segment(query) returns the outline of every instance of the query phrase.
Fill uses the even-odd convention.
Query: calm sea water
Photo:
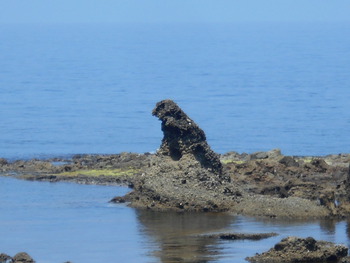
[[[0,156],[10,158],[30,158],[34,156],[61,155],[81,153],[153,152],[159,147],[162,136],[159,121],[150,114],[157,101],[167,98],[175,100],[205,131],[209,142],[215,151],[222,153],[229,151],[250,152],[280,148],[284,154],[301,155],[323,155],[350,151],[349,131],[350,127],[349,105],[350,97],[350,24],[279,24],[192,25],[120,25],[0,26]]]
[[[226,214],[196,213],[158,213],[149,211],[132,209],[122,205],[114,205],[106,202],[115,195],[125,193],[127,189],[116,187],[81,185],[66,183],[27,182],[11,178],[0,177],[0,231],[1,235],[0,244],[1,251],[13,255],[20,251],[25,251],[32,255],[39,263],[59,263],[69,260],[75,263],[116,262],[160,262],[164,263],[177,262],[233,262],[240,263],[245,262],[244,258],[269,249],[282,238],[291,235],[305,237],[309,236],[350,246],[350,239],[349,222],[341,221],[296,221],[262,220]],[[276,232],[279,236],[259,241],[229,241],[204,238],[200,235],[226,231],[247,233]]]
[[[332,24],[237,24],[233,25],[122,25],[0,26],[0,157],[13,159],[89,153],[152,152],[159,147],[162,136],[160,122],[150,114],[157,101],[167,98],[175,100],[205,131],[210,144],[215,151],[222,153],[229,151],[250,152],[281,148],[283,153],[297,155],[323,155],[333,153],[350,152],[349,132],[350,128],[349,104],[350,98],[350,25]],[[157,213],[135,210],[122,205],[114,205],[107,203],[113,196],[125,193],[127,188],[92,186],[61,183],[47,183],[27,182],[0,176],[0,251],[13,255],[19,251],[27,251],[39,262],[130,262],[244,262],[245,257],[268,249],[285,235],[309,236],[350,245],[348,222],[324,221],[299,222],[267,221],[221,214],[189,214]],[[280,236],[257,242],[240,241],[230,242],[203,239],[197,235],[216,231],[251,232],[278,232]]]

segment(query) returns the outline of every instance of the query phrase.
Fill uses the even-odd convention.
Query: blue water
[[[20,251],[26,251],[40,263],[57,263],[69,260],[75,263],[116,262],[136,262],[140,263],[157,262],[167,263],[174,262],[235,262],[240,263],[245,262],[244,258],[267,250],[284,237],[291,235],[303,237],[312,236],[317,239],[321,239],[344,244],[350,246],[350,239],[349,222],[344,221],[320,220],[309,221],[266,219],[257,219],[227,214],[209,213],[160,213],[144,210],[136,210],[123,205],[109,204],[107,201],[116,195],[121,195],[128,191],[126,188],[62,183],[29,182],[0,176],[0,244],[1,252],[13,255]],[[257,233],[266,232],[277,232],[279,236],[259,241],[230,241],[202,238],[201,235],[220,232]]]
[[[24,158],[81,153],[153,152],[159,147],[162,136],[159,121],[150,114],[157,101],[167,98],[175,100],[205,131],[210,144],[215,151],[222,153],[229,151],[250,152],[280,148],[284,154],[299,155],[323,155],[350,151],[350,142],[348,134],[350,127],[349,103],[350,99],[350,24],[276,24],[245,24],[152,25],[100,25],[0,26],[0,156],[8,158]]]

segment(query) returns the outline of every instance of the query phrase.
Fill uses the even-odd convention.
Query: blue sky
[[[163,23],[184,22],[234,22],[257,21],[323,21],[327,22],[350,21],[350,0],[235,0],[0,0],[0,24],[15,23],[126,23],[135,22],[150,23],[159,22]]]

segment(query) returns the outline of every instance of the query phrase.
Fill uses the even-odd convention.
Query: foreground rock
[[[257,254],[256,256],[246,258],[248,261],[256,263],[278,263],[282,262],[286,263],[309,262],[307,263],[315,262],[313,263],[328,262],[337,262],[341,259],[347,256],[348,252],[348,248],[342,245],[334,245],[333,243],[324,241],[317,241],[311,237],[305,238],[306,239],[295,237],[288,237],[283,239],[278,243],[273,248],[268,251],[261,254]]]

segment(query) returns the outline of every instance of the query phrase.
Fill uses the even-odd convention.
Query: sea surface
[[[150,114],[156,103],[163,99],[173,99],[205,131],[209,143],[215,151],[222,153],[233,151],[249,153],[279,148],[287,155],[324,155],[350,152],[349,132],[350,128],[350,24],[298,23],[290,24],[266,23],[244,24],[189,24],[72,25],[0,25],[0,157],[11,159],[43,158],[86,153],[155,152],[161,143],[162,135],[159,121]],[[0,251],[12,255],[20,251],[26,251],[40,263],[56,263],[69,260],[75,263],[114,262],[244,262],[244,258],[269,249],[283,237],[290,235],[307,236],[350,245],[350,228],[348,221],[317,220],[307,221],[265,220],[226,214],[196,213],[183,214],[150,212],[108,203],[112,197],[126,193],[130,189],[114,186],[98,186],[58,183],[29,182],[0,176]],[[224,241],[202,238],[203,234],[226,231],[250,233],[261,232],[277,232],[279,236],[261,241]]]
[[[112,186],[81,185],[72,183],[29,182],[7,177],[0,177],[0,247],[1,251],[13,255],[20,251],[26,251],[39,263],[62,263],[69,260],[76,263],[117,262],[154,263],[158,262],[165,263],[184,262],[201,263],[205,262],[232,263],[244,263],[247,256],[254,256],[257,252],[261,253],[269,249],[286,236],[312,237],[350,246],[350,221],[314,220],[307,221],[268,219],[256,219],[247,217],[216,213],[164,213],[133,209],[126,206],[107,203],[112,197],[126,193],[129,189]],[[202,235],[223,232],[248,233],[261,233],[276,232],[278,236],[259,241],[232,241],[206,238]]]
[[[159,121],[150,114],[156,103],[163,99],[173,99],[205,131],[209,143],[216,152],[223,153],[228,151],[247,152],[264,151],[279,147],[285,155],[324,155],[350,152],[349,132],[350,128],[350,24],[304,23],[285,24],[271,23],[244,23],[240,24],[176,24],[83,25],[0,25],[0,156],[13,159],[86,153],[153,152],[159,147],[162,136]]]

